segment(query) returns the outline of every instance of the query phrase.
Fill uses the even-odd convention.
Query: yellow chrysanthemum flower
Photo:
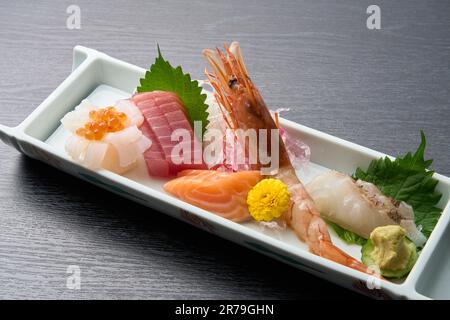
[[[287,185],[277,179],[263,179],[250,190],[247,196],[247,202],[249,211],[253,218],[258,221],[270,221],[281,216],[289,207],[290,201],[290,196]]]

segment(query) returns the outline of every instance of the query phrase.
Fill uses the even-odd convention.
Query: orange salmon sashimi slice
[[[263,178],[259,171],[224,172],[209,170],[184,170],[178,174],[178,177],[166,183],[164,186],[165,191],[186,202],[206,210],[233,221],[240,222],[251,219],[246,203],[247,195],[251,188],[257,184]]]

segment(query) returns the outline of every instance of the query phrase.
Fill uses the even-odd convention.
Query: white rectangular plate
[[[423,299],[434,298],[450,298],[450,254],[445,245],[450,242],[450,232],[448,228],[450,217],[449,199],[450,195],[450,179],[438,174],[434,176],[439,182],[438,191],[442,192],[443,196],[439,204],[444,210],[439,222],[428,241],[411,273],[403,281],[397,282],[381,281],[379,288],[371,289],[375,283],[365,274],[309,253],[306,245],[299,240],[291,230],[276,234],[261,230],[258,224],[250,222],[240,224],[228,220],[174,198],[163,191],[162,186],[166,180],[155,179],[148,177],[144,163],[140,163],[137,168],[123,176],[104,170],[94,172],[75,163],[65,154],[64,145],[67,133],[60,126],[61,118],[87,97],[95,105],[105,105],[112,104],[119,99],[130,97],[146,70],[113,58],[103,53],[77,45],[74,49],[73,71],[63,83],[28,117],[17,127],[11,128],[0,125],[0,139],[25,154],[122,196],[168,214],[203,229],[338,284],[380,299],[399,298]],[[383,154],[281,118],[281,124],[292,136],[300,138],[312,148],[311,164],[296,173],[305,184],[319,174],[331,169],[351,174],[358,166],[366,168],[371,160],[384,156]],[[360,246],[346,244],[330,229],[334,243],[355,258],[360,259]]]

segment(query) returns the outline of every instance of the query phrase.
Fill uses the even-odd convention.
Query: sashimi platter
[[[95,50],[79,46],[75,47],[72,72],[51,95],[18,126],[13,128],[0,125],[0,136],[3,141],[25,154],[115,193],[135,201],[330,281],[379,299],[433,299],[450,298],[450,254],[446,247],[450,240],[450,179],[434,172],[425,154],[427,140],[424,132],[417,131],[417,150],[399,150],[397,159],[284,119],[282,115],[290,110],[272,108],[266,104],[244,61],[244,56],[238,41],[222,47],[202,50],[205,63],[204,80],[194,80],[181,66],[175,67],[165,59],[158,45],[154,63],[146,70],[111,57]]]

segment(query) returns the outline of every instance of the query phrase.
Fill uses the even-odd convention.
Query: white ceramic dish
[[[115,193],[185,221],[196,226],[328,280],[343,286],[377,298],[385,299],[394,298],[426,299],[431,298],[450,298],[450,253],[446,247],[450,240],[450,208],[449,204],[450,192],[450,179],[435,173],[435,178],[440,181],[438,189],[443,195],[439,206],[445,210],[412,271],[404,281],[396,282],[381,281],[381,287],[377,289],[369,289],[367,285],[371,280],[367,275],[314,255],[308,252],[307,248],[290,230],[277,235],[263,233],[255,223],[238,224],[186,203],[167,194],[162,190],[163,180],[148,178],[143,165],[123,176],[104,170],[94,172],[82,167],[71,160],[64,152],[65,131],[59,126],[61,118],[87,97],[96,105],[112,104],[117,100],[132,94],[146,70],[113,58],[103,53],[77,45],[74,49],[73,71],[53,93],[17,127],[11,128],[0,125],[0,139],[25,154]],[[310,146],[312,151],[311,164],[298,174],[305,183],[318,174],[326,170],[333,169],[351,174],[358,166],[366,168],[370,161],[386,155],[289,121],[281,119],[281,123],[294,137],[298,136]],[[360,247],[347,245],[330,230],[334,243],[356,258],[360,259]]]

